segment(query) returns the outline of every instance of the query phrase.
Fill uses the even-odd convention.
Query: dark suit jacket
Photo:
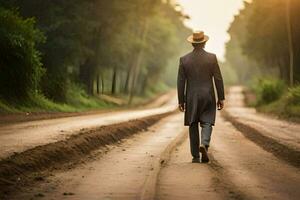
[[[207,53],[204,49],[198,48],[184,56],[180,58],[180,62],[179,66],[177,83],[178,97],[179,104],[185,103],[186,107],[184,125],[188,126],[193,122],[210,123],[214,126],[215,121],[216,111],[216,101],[214,89],[213,84],[213,80],[214,80],[218,96],[218,100],[224,100],[224,88],[223,81],[221,73],[216,56],[215,54]]]

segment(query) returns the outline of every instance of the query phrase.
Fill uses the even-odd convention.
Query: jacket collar
[[[193,52],[204,52],[206,51],[202,48],[195,48],[194,47]]]

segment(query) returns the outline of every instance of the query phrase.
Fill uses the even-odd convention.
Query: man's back
[[[184,70],[187,82],[187,86],[191,88],[188,89],[196,89],[195,92],[199,89],[204,89],[205,88],[212,89],[212,81],[216,60],[214,59],[216,59],[215,55],[207,52],[203,49],[201,48],[199,49],[195,49],[191,52],[181,58],[181,60]]]
[[[209,53],[201,48],[195,48],[193,51],[180,58],[180,63],[178,77],[178,96],[179,102],[187,104],[186,105],[185,125],[189,125],[194,121],[199,121],[203,120],[208,121],[213,124],[215,120],[215,107],[216,109],[215,100],[215,95],[213,87],[213,78],[215,83],[217,90],[219,100],[224,100],[224,89],[222,76],[219,67],[215,54]],[[203,115],[204,110],[211,110],[210,114]]]
[[[188,54],[180,58],[177,86],[178,92],[179,109],[185,113],[184,121],[184,125],[189,126],[189,130],[191,151],[193,158],[192,162],[200,162],[199,152],[200,150],[202,156],[201,161],[204,162],[209,162],[207,151],[209,146],[213,126],[215,122],[216,112],[216,101],[213,86],[213,78],[215,83],[218,95],[218,105],[219,109],[222,109],[224,105],[224,89],[222,77],[218,63],[215,55],[207,52],[203,49],[209,38],[203,31],[195,32],[186,39],[193,45],[194,50]],[[201,144],[199,148],[199,123],[202,128],[201,133]]]

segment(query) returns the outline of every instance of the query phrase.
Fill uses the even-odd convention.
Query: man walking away
[[[179,107],[180,111],[185,112],[184,121],[184,125],[189,127],[190,147],[192,156],[193,156],[192,162],[196,163],[200,162],[200,152],[201,154],[201,162],[206,163],[210,161],[207,153],[210,143],[212,131],[212,127],[215,123],[216,111],[216,105],[220,111],[224,106],[224,87],[221,73],[216,56],[215,54],[209,53],[204,50],[205,45],[209,38],[203,31],[197,31],[187,38],[188,42],[190,42],[194,48],[193,51],[180,58],[180,62],[179,66],[177,84]],[[218,100],[216,101],[213,83],[213,79],[216,87]],[[199,123],[201,128],[201,144],[200,146],[199,129]]]

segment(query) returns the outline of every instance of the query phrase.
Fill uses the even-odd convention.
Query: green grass
[[[40,94],[32,94],[26,101],[18,102],[19,101],[9,103],[2,99],[0,99],[0,113],[13,113],[34,112],[77,112],[90,110],[97,109],[106,109],[116,107],[113,103],[106,102],[98,98],[93,96],[89,96],[85,93],[83,89],[77,86],[71,86],[68,92],[66,101],[62,103],[52,101]]]
[[[26,102],[18,103],[19,104],[13,103],[8,103],[2,100],[0,100],[0,113],[12,113],[35,112],[77,112],[90,110],[95,109],[104,109],[116,107],[116,105],[109,103],[106,102],[96,98],[97,97],[81,97],[77,99],[75,99],[71,102],[67,103],[56,103],[50,100],[39,94],[37,94],[29,98]]]
[[[299,85],[292,88],[289,88],[281,97],[281,98],[268,104],[258,105],[257,108],[260,111],[268,113],[274,114],[283,118],[290,119],[299,122],[300,120],[300,85]]]
[[[11,113],[19,113],[30,112],[28,113],[37,112],[74,112],[79,112],[93,110],[101,110],[108,109],[132,107],[132,106],[144,103],[148,100],[154,97],[158,94],[167,91],[169,88],[163,84],[158,84],[159,86],[149,89],[144,95],[140,96],[135,96],[132,105],[128,105],[120,106],[113,103],[105,101],[100,98],[96,96],[91,96],[87,95],[85,91],[81,88],[79,86],[73,85],[69,88],[66,101],[64,103],[54,102],[48,99],[40,94],[34,94],[29,97],[26,101],[20,102],[8,102],[0,98],[0,114]],[[115,97],[123,99],[128,100],[128,95],[118,95]]]
[[[264,105],[269,104],[280,99],[282,95],[283,95],[286,88],[287,88],[285,84],[282,80],[266,78],[262,79],[259,79],[258,81],[253,88],[256,94],[257,98],[257,104],[260,105]]]

